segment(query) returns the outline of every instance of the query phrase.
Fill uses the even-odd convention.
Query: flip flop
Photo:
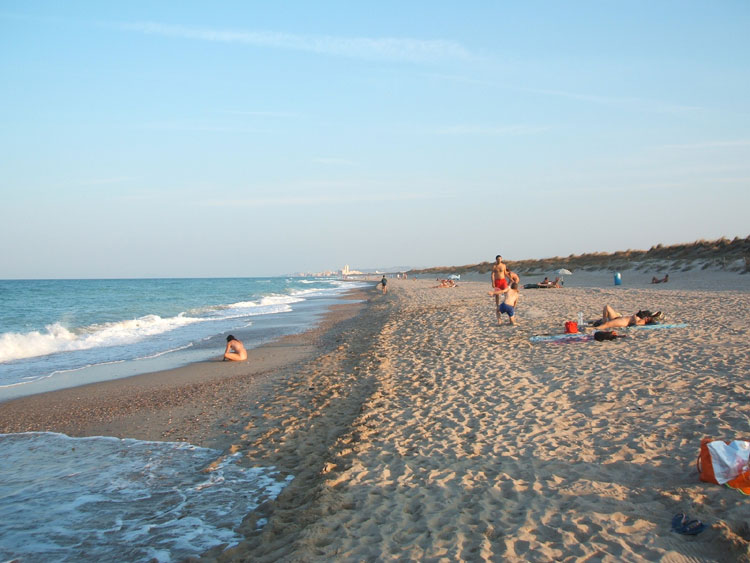
[[[688,519],[684,513],[675,514],[672,520],[672,527],[673,531],[683,528]]]
[[[703,531],[707,526],[699,520],[691,520],[680,530],[677,532],[686,535],[696,535]]]
[[[690,520],[684,513],[677,513],[672,520],[672,529],[676,532],[685,535],[696,535],[703,531],[706,527],[706,525],[697,519]]]

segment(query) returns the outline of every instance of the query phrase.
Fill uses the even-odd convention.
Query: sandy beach
[[[243,454],[248,463],[272,464],[295,478],[275,501],[248,517],[242,527],[247,541],[229,550],[206,553],[204,561],[375,561],[379,560],[596,561],[750,561],[750,503],[740,492],[699,481],[695,464],[701,437],[730,439],[750,436],[750,350],[749,343],[750,283],[745,275],[730,279],[704,271],[670,284],[611,286],[611,275],[581,279],[561,290],[522,290],[517,327],[497,326],[488,281],[461,282],[455,289],[435,289],[435,280],[390,280],[387,296],[373,290],[351,295],[360,301],[335,307],[318,329],[252,350],[247,364],[214,362],[10,401],[0,406],[0,431],[54,430],[72,435],[109,435],[147,439],[180,440]],[[597,317],[605,303],[625,313],[644,308],[665,311],[669,323],[686,323],[688,327],[658,330],[628,329],[626,338],[613,342],[530,342],[530,336],[563,333],[563,321]],[[709,525],[696,537],[671,532],[671,517],[681,511]],[[260,517],[270,519],[262,529],[255,527]]]

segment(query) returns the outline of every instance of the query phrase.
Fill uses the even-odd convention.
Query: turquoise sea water
[[[46,431],[0,435],[0,561],[179,561],[216,546],[232,546],[242,539],[236,530],[245,515],[267,500],[274,499],[294,475],[282,475],[272,466],[234,454],[181,443],[144,441],[106,437],[75,438]],[[220,358],[230,331],[250,348],[278,337],[310,328],[348,289],[361,285],[330,279],[271,278],[222,279],[0,281],[0,401],[19,395],[173,367],[190,362]]]
[[[302,331],[310,327],[317,317],[352,284],[333,279],[277,278],[92,280],[0,280],[0,400],[23,394],[172,367],[221,355],[227,333],[234,332],[249,348],[284,334]]]

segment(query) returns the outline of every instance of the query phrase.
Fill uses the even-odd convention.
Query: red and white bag
[[[705,438],[701,441],[700,452],[697,465],[700,476],[700,480],[717,484],[725,484],[746,494],[750,495],[750,441],[736,440],[730,442]]]

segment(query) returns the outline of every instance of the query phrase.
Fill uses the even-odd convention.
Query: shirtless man
[[[227,343],[224,355],[223,360],[236,361],[242,361],[247,360],[247,352],[242,342],[237,339],[232,335],[227,336]]]
[[[489,295],[494,295],[498,299],[501,294],[505,294],[504,301],[498,305],[496,312],[498,323],[500,326],[502,323],[502,313],[508,314],[509,318],[510,324],[514,326],[516,325],[515,318],[515,310],[520,294],[517,283],[513,282],[510,286],[501,290],[497,289],[489,293]]]
[[[606,305],[603,310],[602,321],[593,324],[591,328],[595,328],[597,330],[601,330],[611,328],[622,328],[632,326],[640,326],[650,324],[654,324],[661,313],[657,313],[652,316],[641,316],[637,314],[626,316],[622,315],[616,311],[611,306]]]
[[[502,261],[502,256],[497,254],[496,259],[491,272],[491,284],[494,289],[504,290],[508,287],[507,278],[506,280],[507,267]],[[500,302],[499,294],[495,294],[495,300],[496,306],[499,306]]]

